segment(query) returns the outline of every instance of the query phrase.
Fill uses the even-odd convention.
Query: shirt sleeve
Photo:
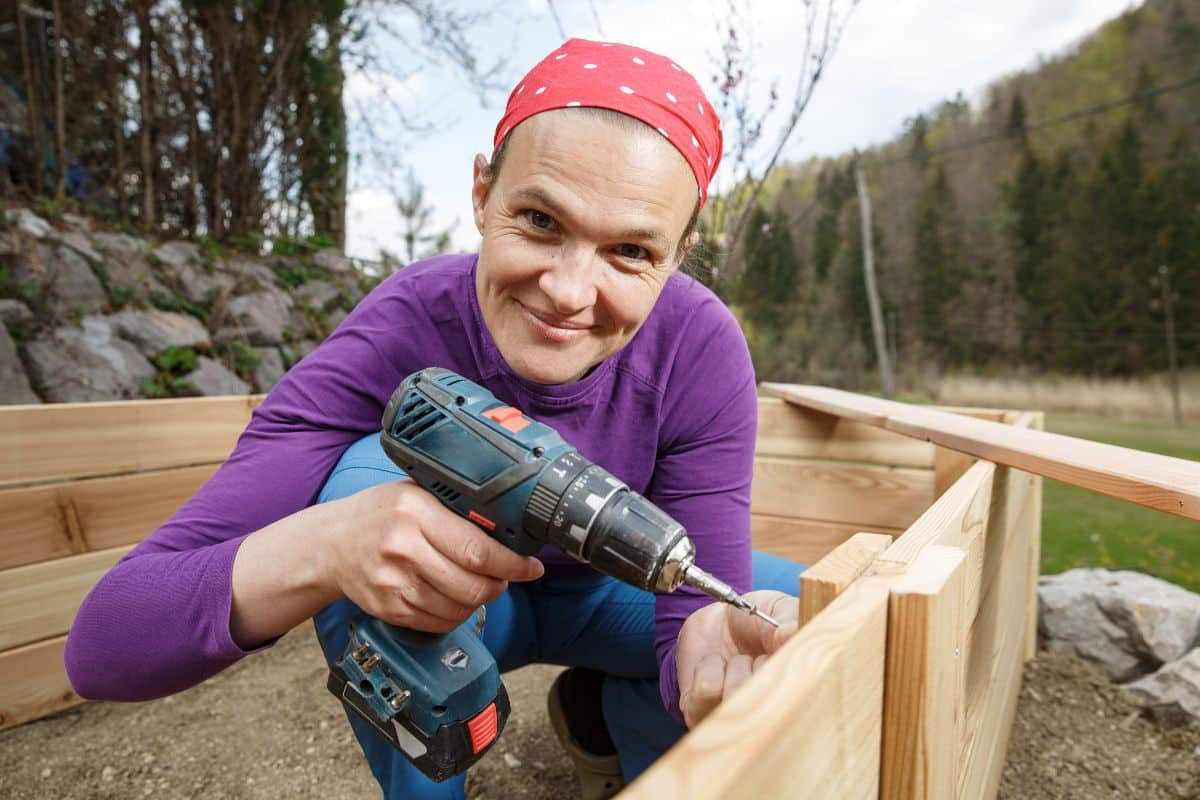
[[[704,308],[704,317],[687,326],[688,345],[674,357],[664,414],[663,442],[647,497],[684,526],[696,548],[698,565],[742,593],[751,589],[750,497],[757,426],[757,396],[755,375],[742,331],[728,310],[715,299]],[[682,624],[691,613],[713,600],[691,587],[683,586],[674,592],[656,596],[655,643],[660,669],[660,689],[665,707],[681,721],[675,643]]]
[[[339,457],[352,442],[379,426],[383,405],[402,378],[394,353],[387,359],[376,344],[388,340],[388,312],[365,300],[333,336],[293,368],[255,412],[232,454],[207,483],[162,526],[132,550],[97,583],[81,605],[68,636],[64,657],[71,684],[82,697],[109,700],[145,700],[174,693],[199,683],[248,654],[233,641],[229,629],[233,563],[239,546],[248,534],[312,504]]]

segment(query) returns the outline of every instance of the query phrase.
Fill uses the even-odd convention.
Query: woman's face
[[[502,167],[493,181],[485,180],[486,158],[476,156],[473,196],[475,222],[482,236],[475,288],[486,324],[509,367],[527,379],[548,385],[573,382],[628,343],[648,316],[668,277],[680,266],[684,252],[677,245],[691,217],[697,198],[697,182],[683,157],[662,137],[626,131],[610,123],[581,115],[551,111],[528,118],[510,134]]]

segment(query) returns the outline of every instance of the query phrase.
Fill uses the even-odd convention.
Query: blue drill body
[[[680,525],[601,467],[588,461],[549,427],[500,402],[488,390],[446,369],[429,368],[409,376],[394,393],[383,414],[381,442],[386,453],[410,478],[450,508],[517,553],[530,556],[549,544],[609,575],[646,590],[673,591],[693,568],[694,549]],[[450,634],[431,634],[398,628],[362,615],[351,622],[349,647],[330,673],[328,688],[433,780],[443,780],[468,768],[491,747],[505,724],[510,707],[495,661],[477,636],[483,620],[465,623]]]

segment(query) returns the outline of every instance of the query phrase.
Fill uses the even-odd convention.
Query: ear
[[[473,216],[478,231],[482,236],[484,229],[485,211],[488,197],[493,183],[488,160],[482,153],[478,153],[474,159],[473,168],[473,179],[472,194]]]

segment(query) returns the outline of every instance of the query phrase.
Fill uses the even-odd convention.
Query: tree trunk
[[[14,0],[16,18],[22,66],[26,88],[26,105],[27,123],[30,139],[32,171],[32,186],[35,194],[43,194],[44,149],[42,143],[42,125],[37,82],[35,78],[35,68],[30,55],[22,0]]]
[[[65,139],[65,113],[63,83],[63,67],[62,48],[66,38],[60,0],[53,0],[54,34],[52,41],[54,62],[55,141],[57,169],[56,197],[60,199],[65,195],[67,177],[67,166]]]
[[[157,226],[155,179],[155,163],[154,144],[152,132],[153,118],[152,35],[150,27],[150,3],[144,2],[138,5],[136,13],[139,30],[139,73],[140,127],[139,143],[142,174],[142,223],[149,228]]]

